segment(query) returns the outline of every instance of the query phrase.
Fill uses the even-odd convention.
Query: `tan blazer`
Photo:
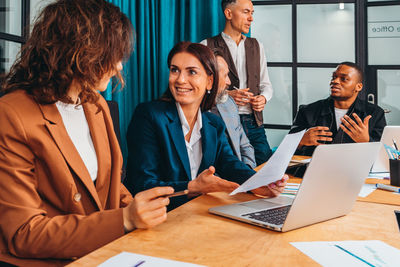
[[[98,174],[95,186],[79,154],[67,133],[58,110],[54,104],[40,105],[30,96],[21,90],[7,94],[0,99],[0,260],[18,265],[29,265],[66,264],[73,258],[82,256],[108,243],[124,234],[122,208],[132,200],[132,196],[121,183],[122,156],[113,128],[112,120],[105,100],[101,96],[97,106],[93,104],[83,104],[98,162]],[[42,260],[46,258],[52,258],[55,260]]]

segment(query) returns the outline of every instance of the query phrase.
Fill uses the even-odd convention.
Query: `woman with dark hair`
[[[0,101],[0,265],[5,262],[25,266],[64,265],[74,258],[82,256],[108,243],[135,228],[148,228],[166,220],[166,206],[169,202],[168,197],[160,197],[173,192],[171,187],[156,188],[137,194],[134,199],[121,183],[122,157],[106,102],[97,91],[104,91],[111,77],[116,76],[121,79],[122,60],[130,55],[132,47],[132,27],[127,17],[115,6],[103,0],[58,0],[45,8],[35,24],[30,37],[22,49],[20,56],[6,77],[1,89],[5,94]]]
[[[127,178],[124,183],[133,194],[142,190],[159,186],[171,186],[177,191],[188,189],[191,195],[220,191],[232,191],[256,172],[236,158],[233,153],[225,135],[225,127],[223,121],[214,114],[207,112],[214,104],[218,88],[218,72],[216,59],[212,51],[207,47],[201,44],[186,42],[180,42],[173,47],[168,56],[169,78],[169,87],[160,100],[141,104],[136,109],[129,127],[127,136],[129,152],[127,166]],[[286,183],[286,176],[280,180],[267,186],[255,190],[256,193],[268,196],[276,196],[282,191]],[[172,209],[188,201],[187,195],[171,199],[171,203],[167,208]],[[215,171],[220,177],[214,176]]]

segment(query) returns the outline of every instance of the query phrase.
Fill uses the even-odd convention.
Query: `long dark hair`
[[[208,75],[213,75],[213,83],[211,88],[210,93],[206,93],[203,98],[200,106],[202,111],[205,111],[210,109],[214,106],[216,97],[218,90],[218,66],[216,58],[213,53],[211,49],[204,45],[197,43],[193,43],[184,41],[176,44],[171,50],[168,56],[167,62],[169,67],[170,67],[172,59],[176,54],[184,52],[188,53],[196,57],[201,63],[205,70]],[[166,92],[162,95],[160,99],[166,101],[175,101],[169,87]]]
[[[94,103],[98,100],[98,95],[95,91],[98,83],[106,73],[116,70],[116,64],[129,56],[132,50],[133,38],[131,22],[116,6],[103,0],[59,0],[44,8],[34,25],[31,35],[23,47],[16,61],[5,78],[1,90],[6,93],[21,89],[34,97],[40,104],[50,104],[60,100],[69,103],[73,103],[67,94],[73,79],[79,84],[81,91],[79,95],[81,103],[87,102]],[[116,75],[123,87],[124,82],[119,71]]]

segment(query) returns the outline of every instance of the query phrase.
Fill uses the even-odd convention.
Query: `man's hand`
[[[167,219],[166,207],[169,203],[169,197],[161,197],[168,194],[172,194],[175,190],[171,187],[157,187],[144,191],[140,192],[136,194],[133,200],[127,207],[123,208],[123,215],[124,227],[126,231],[130,231],[136,228],[143,228],[145,229],[153,227],[163,222]]]
[[[249,88],[244,88],[246,89],[242,89],[228,90],[228,94],[232,97],[238,106],[243,106],[249,103],[250,103],[252,96],[253,98],[253,93],[249,92]]]
[[[351,113],[355,120],[351,119],[348,115],[346,115],[341,119],[342,123],[340,127],[344,132],[352,138],[352,140],[358,143],[361,142],[369,142],[369,120],[370,120],[372,116],[370,115],[364,118],[364,121],[361,120],[359,116],[355,113]]]
[[[298,146],[299,148],[303,146],[317,146],[321,144],[319,141],[332,141],[332,132],[330,132],[328,127],[322,126],[318,126],[309,129],[306,131]]]
[[[268,184],[270,185],[260,187],[256,189],[252,190],[252,194],[253,193],[257,195],[261,195],[267,197],[275,197],[282,193],[287,183],[288,179],[289,179],[287,175],[285,174],[281,179],[275,182]]]
[[[205,170],[200,174],[193,180],[189,182],[188,187],[189,193],[193,194],[200,193],[220,192],[222,191],[227,192],[231,192],[239,186],[237,183],[231,182],[220,178],[214,175],[216,169],[212,166]]]
[[[267,102],[265,97],[261,95],[258,95],[253,97],[252,96],[251,101],[252,109],[255,111],[261,112],[264,109],[265,105]]]

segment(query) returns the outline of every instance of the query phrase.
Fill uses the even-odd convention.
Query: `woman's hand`
[[[158,187],[143,191],[136,194],[133,200],[127,207],[123,208],[123,215],[124,227],[126,231],[131,231],[136,228],[143,228],[145,229],[153,227],[163,222],[167,219],[166,207],[169,203],[169,198],[164,196],[168,194],[172,194],[175,190],[171,187]]]
[[[226,192],[230,192],[237,188],[239,185],[236,183],[225,180],[214,175],[216,169],[212,166],[205,170],[193,180],[189,182],[188,187],[189,193],[193,194],[200,193],[204,193],[202,194],[213,192],[218,192],[222,191]]]
[[[287,183],[288,178],[289,179],[287,175],[286,174],[282,177],[283,178],[279,180],[269,184],[270,185],[260,187],[253,190],[252,189],[252,193],[263,196],[268,197],[275,197],[282,193]]]

